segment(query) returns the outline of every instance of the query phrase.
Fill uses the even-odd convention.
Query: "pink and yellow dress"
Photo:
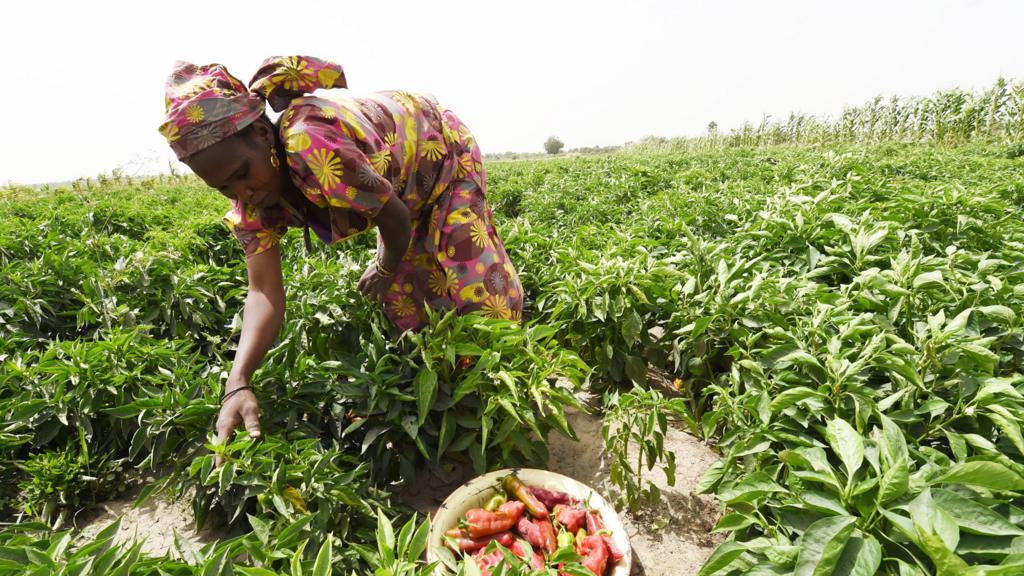
[[[493,213],[486,200],[486,175],[475,138],[454,113],[439,106],[431,96],[395,90],[358,96],[343,88],[291,99],[278,122],[279,136],[284,143],[291,179],[302,194],[263,210],[236,200],[224,220],[249,256],[274,247],[288,228],[309,226],[324,243],[332,244],[372,228],[374,218],[393,192],[409,208],[413,238],[400,264],[384,302],[386,315],[402,330],[420,328],[426,320],[425,308],[478,312],[494,318],[522,320],[523,288],[495,227]],[[302,62],[292,63],[301,71]]]

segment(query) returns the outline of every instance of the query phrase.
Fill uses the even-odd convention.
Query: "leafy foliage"
[[[411,482],[423,466],[440,475],[458,464],[482,470],[544,462],[549,432],[573,435],[563,413],[583,387],[599,393],[606,422],[603,434],[621,506],[640,507],[658,495],[638,474],[660,466],[672,481],[674,457],[661,446],[669,426],[680,425],[714,443],[723,456],[701,483],[727,510],[715,530],[728,536],[702,568],[702,574],[1010,574],[1024,570],[1024,431],[1024,290],[1024,170],[1017,152],[1022,133],[1019,83],[1001,82],[980,95],[953,90],[927,99],[876,100],[829,123],[801,117],[686,143],[648,142],[611,155],[488,164],[489,199],[526,291],[528,324],[438,314],[424,331],[399,337],[354,287],[374,248],[369,234],[306,256],[292,234],[282,240],[289,320],[254,380],[261,402],[264,438],[254,442],[242,433],[228,446],[213,446],[209,435],[238,335],[246,273],[239,249],[218,221],[224,205],[196,179],[179,177],[127,181],[118,175],[49,190],[0,189],[0,458],[0,516],[0,573],[220,574],[428,573],[420,558],[425,524],[388,500],[392,483]],[[247,533],[177,557],[148,558],[137,546],[114,543],[116,527],[77,547],[63,524],[81,505],[138,483],[139,472],[167,466],[172,472],[146,487],[138,499],[192,489],[199,522],[215,509]],[[666,373],[685,397],[668,399],[651,387],[650,371]],[[502,574],[527,574],[530,569],[510,556]],[[214,470],[211,450],[226,455],[228,465]],[[474,574],[475,565],[449,565],[452,573]]]

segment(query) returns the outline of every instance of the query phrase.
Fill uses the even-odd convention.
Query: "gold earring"
[[[271,152],[270,161],[272,166],[276,169],[278,169],[280,164],[279,160],[276,154],[276,148],[272,144],[271,148]]]

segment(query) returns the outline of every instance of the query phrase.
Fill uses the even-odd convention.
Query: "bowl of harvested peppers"
[[[615,510],[597,491],[567,476],[540,469],[505,469],[479,476],[460,486],[443,502],[431,520],[426,559],[440,562],[436,574],[444,574],[446,568],[455,571],[461,562],[474,562],[482,576],[488,576],[500,563],[529,565],[532,570],[554,569],[565,576],[627,576],[631,569],[631,550],[625,530]]]

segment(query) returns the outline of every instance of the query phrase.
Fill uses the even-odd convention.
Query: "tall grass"
[[[699,138],[648,138],[632,146],[640,150],[663,148],[704,149],[796,144],[805,145],[848,143],[908,142],[953,145],[975,142],[1008,143],[1024,140],[1024,82],[999,78],[990,88],[978,92],[955,89],[937,92],[931,96],[889,97],[878,96],[863,105],[848,107],[837,118],[816,116],[791,112],[785,120],[771,120],[769,115],[756,124],[749,122],[724,134],[715,132]]]

